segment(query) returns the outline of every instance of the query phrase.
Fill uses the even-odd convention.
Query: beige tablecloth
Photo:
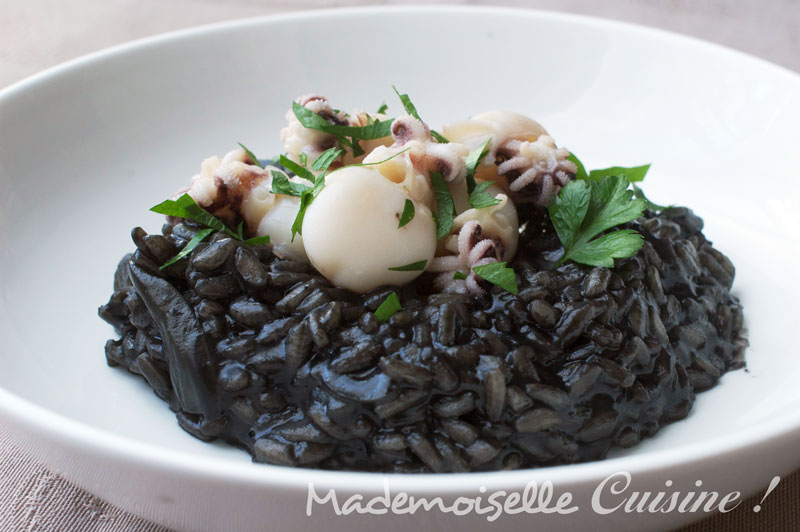
[[[221,20],[293,10],[345,5],[368,5],[367,1],[284,0],[69,0],[0,0],[0,88],[33,73],[68,59],[117,43],[173,29]],[[554,9],[632,21],[690,34],[737,48],[800,71],[800,0],[604,0],[512,0],[508,1],[454,1],[440,3],[489,4]],[[77,488],[36,462],[10,441],[4,427],[0,426],[0,532],[99,532],[104,531],[159,532],[165,529],[128,514]],[[800,531],[800,476],[799,472],[782,480],[775,491],[768,496],[759,514],[753,511],[763,495],[757,495],[728,514],[710,517],[687,528],[682,532],[728,531],[737,532]],[[380,4],[404,3],[395,0]]]

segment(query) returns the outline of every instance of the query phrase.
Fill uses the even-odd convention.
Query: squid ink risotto
[[[455,472],[526,468],[603,459],[612,446],[630,447],[690,412],[696,393],[713,387],[726,371],[742,367],[745,348],[742,307],[730,293],[735,266],[702,235],[703,221],[688,208],[659,206],[648,200],[640,187],[650,165],[587,171],[576,156],[558,145],[538,122],[513,112],[489,111],[433,131],[421,118],[408,96],[398,93],[404,112],[391,119],[384,104],[376,113],[338,111],[321,95],[304,95],[293,102],[280,135],[284,154],[261,161],[243,145],[224,156],[207,158],[189,186],[150,210],[168,216],[160,234],[131,231],[135,250],[118,263],[111,299],[98,312],[121,336],[106,343],[106,361],[141,376],[176,414],[180,427],[206,442],[218,438],[250,451],[255,461],[290,466],[390,472]]]

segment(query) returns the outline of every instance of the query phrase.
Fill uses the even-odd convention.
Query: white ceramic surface
[[[698,518],[700,514],[595,515],[589,505],[591,493],[602,479],[617,471],[631,472],[635,489],[662,490],[667,479],[678,489],[691,490],[699,478],[707,490],[751,492],[800,464],[800,360],[795,335],[800,285],[794,280],[798,247],[800,76],[766,63],[713,45],[659,31],[602,20],[529,11],[407,7],[392,9],[353,9],[291,15],[223,24],[157,37],[89,56],[33,77],[0,93],[0,418],[27,449],[75,483],[121,507],[172,527],[196,530],[367,530],[433,526],[445,530],[487,526],[483,517],[455,517],[435,512],[406,516],[334,516],[318,507],[310,518],[305,515],[307,482],[320,489],[334,487],[341,500],[349,493],[380,494],[387,479],[392,490],[418,495],[476,496],[479,488],[517,490],[530,481],[553,481],[558,491],[571,491],[581,511],[571,514],[502,516],[490,529],[632,530],[668,528]],[[140,380],[105,365],[102,346],[113,330],[96,317],[96,307],[108,298],[115,263],[131,246],[128,234],[134,224],[157,231],[161,219],[146,210],[186,182],[206,155],[223,153],[240,140],[262,155],[279,151],[278,131],[292,97],[310,91],[327,94],[339,108],[376,107],[385,99],[396,112],[392,83],[411,94],[425,119],[435,125],[498,106],[531,114],[590,166],[654,162],[645,187],[653,200],[691,205],[706,221],[706,233],[738,266],[735,290],[743,302],[752,345],[747,354],[748,371],[730,372],[715,389],[699,396],[690,418],[665,428],[654,438],[602,462],[523,471],[439,476],[406,476],[303,470],[251,464],[247,453],[226,446],[203,444],[180,431],[170,410]]]

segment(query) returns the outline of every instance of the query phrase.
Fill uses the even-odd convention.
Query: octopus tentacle
[[[434,258],[428,271],[441,272],[434,281],[434,285],[439,289],[446,292],[482,294],[488,290],[490,284],[475,273],[474,268],[502,260],[503,254],[503,246],[501,241],[485,234],[479,222],[473,220],[465,223],[458,232],[458,254]],[[466,279],[453,279],[456,271],[466,275]]]
[[[577,169],[576,165],[568,160],[569,152],[564,148],[557,148],[554,141],[549,135],[541,135],[534,141],[509,140],[499,149],[510,157],[497,166],[498,175],[505,176],[509,184],[509,191],[514,194],[516,201],[529,201],[542,206],[548,205],[566,183],[573,178]]]

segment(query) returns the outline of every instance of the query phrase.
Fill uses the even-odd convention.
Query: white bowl
[[[495,530],[558,529],[632,530],[668,528],[703,516],[697,512],[595,514],[590,497],[601,480],[618,471],[630,472],[635,490],[693,491],[698,479],[707,491],[750,493],[800,464],[797,445],[800,440],[800,358],[796,341],[798,244],[800,76],[728,49],[664,32],[597,19],[518,10],[408,7],[388,9],[352,9],[289,15],[222,24],[157,37],[88,56],[22,82],[0,93],[0,272],[0,418],[24,447],[71,481],[121,507],[168,526],[196,530],[312,529],[340,530],[434,526],[445,531],[486,525],[485,517],[419,511],[413,516],[352,516],[333,518],[330,505],[315,505],[312,517],[305,516],[309,481],[318,491],[335,488],[340,501],[352,493],[381,494],[385,486],[417,496],[474,497],[486,491],[522,489],[528,481],[552,481],[557,493],[571,492],[577,513],[504,515],[492,525]],[[638,446],[601,462],[512,472],[408,476],[307,470],[252,464],[247,453],[224,445],[200,443],[179,429],[171,412],[140,380],[105,365],[102,346],[113,331],[96,316],[96,307],[108,299],[115,262],[132,247],[127,233],[134,224],[156,231],[162,220],[146,210],[185,183],[204,156],[223,153],[240,140],[265,156],[279,151],[278,131],[292,97],[313,90],[327,95],[340,107],[377,106],[385,99],[396,112],[391,83],[410,93],[425,119],[435,125],[499,106],[532,115],[591,166],[654,162],[646,187],[652,199],[689,205],[706,220],[706,233],[738,266],[735,288],[744,305],[752,346],[747,352],[748,370],[728,373],[717,388],[700,395],[690,416]]]

